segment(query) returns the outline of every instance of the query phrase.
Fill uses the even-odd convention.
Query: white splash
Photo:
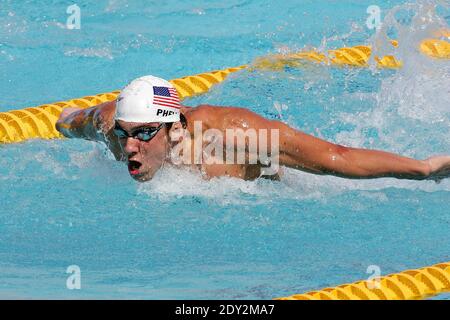
[[[420,42],[427,38],[435,38],[440,30],[449,28],[444,18],[440,17],[435,9],[444,2],[424,0],[416,3],[397,6],[387,13],[381,28],[371,40],[373,51],[372,56],[394,55],[403,62],[403,67],[397,70],[393,75],[382,80],[380,90],[373,94],[366,96],[362,102],[376,107],[357,114],[341,113],[339,118],[342,122],[354,125],[355,129],[351,132],[342,132],[336,135],[337,142],[359,146],[375,143],[364,135],[363,131],[369,128],[375,129],[378,134],[377,140],[378,144],[389,150],[416,157],[426,157],[433,153],[450,153],[450,119],[450,64],[448,60],[431,58],[421,53],[419,49]],[[388,37],[388,32],[393,32],[398,35],[399,45],[397,49],[390,44]],[[412,13],[412,18],[402,23],[397,21],[398,14],[405,11]]]
[[[372,180],[352,180],[328,176],[319,176],[285,168],[285,174],[280,182],[261,179],[253,181],[246,181],[235,178],[222,177],[212,179],[208,181],[204,180],[199,173],[177,168],[170,167],[159,171],[151,181],[138,185],[138,193],[147,195],[152,198],[156,198],[160,201],[168,202],[185,197],[199,197],[207,200],[211,200],[220,205],[237,204],[251,204],[266,203],[283,200],[303,200],[312,199],[322,201],[349,191],[363,191],[363,195],[371,198],[375,197],[381,201],[386,201],[387,197],[382,191],[388,188],[396,188],[432,192],[440,190],[450,191],[450,181],[445,181],[438,185],[431,181],[417,181],[399,180],[388,178]]]
[[[104,47],[102,48],[73,48],[65,50],[64,54],[67,56],[90,57],[103,58],[105,58],[110,60],[114,59],[111,48]]]

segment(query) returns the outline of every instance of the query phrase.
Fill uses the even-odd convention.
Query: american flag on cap
[[[153,86],[153,94],[154,92],[153,103],[156,105],[167,107],[180,108],[180,101],[176,89],[168,87],[163,87]]]

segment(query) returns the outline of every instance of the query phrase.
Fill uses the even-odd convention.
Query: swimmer
[[[103,142],[107,145],[117,160],[126,162],[130,176],[140,182],[150,180],[163,165],[186,166],[200,171],[205,178],[224,176],[234,177],[250,180],[262,177],[278,179],[281,171],[267,175],[264,173],[271,162],[258,160],[252,162],[248,161],[254,151],[250,151],[247,139],[244,148],[234,147],[233,161],[240,155],[246,159],[245,163],[212,162],[202,158],[204,154],[200,152],[200,162],[194,150],[197,139],[194,134],[196,123],[201,123],[200,132],[204,135],[207,130],[214,129],[216,133],[226,136],[228,129],[245,131],[250,130],[260,131],[264,129],[278,132],[277,140],[271,136],[267,141],[267,154],[272,157],[277,153],[277,161],[281,167],[287,167],[319,175],[332,175],[345,178],[360,179],[391,177],[402,179],[439,181],[450,176],[450,156],[436,156],[423,160],[417,160],[382,151],[348,147],[328,142],[294,129],[280,121],[267,119],[245,108],[204,105],[189,107],[181,105],[176,90],[170,82],[153,76],[146,76],[134,80],[122,90],[117,100],[101,104],[87,109],[73,108],[65,108],[56,124],[56,129],[66,137]],[[173,154],[182,144],[180,155],[192,161],[180,163],[173,160]],[[205,148],[208,141],[200,141],[200,146]],[[254,135],[257,139],[263,141],[260,135]],[[277,142],[276,151],[273,142]],[[222,145],[226,150],[225,140]]]

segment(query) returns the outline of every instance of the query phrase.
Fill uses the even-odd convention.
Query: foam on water
[[[225,177],[212,179],[208,181],[203,180],[199,173],[172,168],[164,168],[151,181],[139,185],[138,193],[165,202],[170,202],[185,197],[195,196],[210,200],[221,205],[256,204],[271,203],[274,199],[278,201],[287,200],[301,200],[312,199],[325,201],[329,198],[352,191],[381,191],[392,188],[411,190],[421,190],[426,192],[445,191],[450,191],[450,184],[447,180],[440,184],[430,181],[402,181],[388,178],[372,180],[351,180],[328,176],[317,176],[290,169],[285,169],[285,175],[279,183],[267,180],[244,181],[239,179]]]
[[[408,120],[418,120],[422,124],[444,129],[442,137],[448,136],[450,108],[449,104],[450,98],[450,63],[445,59],[431,59],[420,52],[418,48],[423,39],[436,38],[441,30],[449,30],[449,26],[443,18],[436,12],[438,5],[431,1],[421,1],[415,4],[398,6],[389,12],[381,30],[377,33],[372,41],[374,46],[374,54],[383,54],[380,49],[384,46],[379,44],[388,37],[387,30],[395,27],[400,40],[398,48],[394,49],[394,53],[405,65],[391,77],[383,81],[382,86],[377,97],[377,108],[390,107],[397,111],[399,116]],[[413,10],[414,15],[407,25],[395,22],[395,14],[406,9]],[[449,139],[445,139],[447,150],[449,146]],[[450,3],[445,7],[450,10]]]
[[[64,53],[65,55],[70,56],[92,57],[105,58],[109,59],[113,59],[113,55],[110,49],[105,47],[101,48],[77,48],[67,49]]]
[[[450,150],[450,123],[449,119],[450,111],[450,63],[446,60],[432,59],[421,53],[418,48],[423,39],[432,37],[437,34],[439,30],[448,29],[448,23],[436,13],[437,6],[436,2],[426,1],[421,1],[415,4],[401,5],[389,11],[381,29],[371,40],[374,50],[374,55],[393,54],[403,62],[404,66],[388,77],[382,80],[378,92],[368,95],[362,102],[375,107],[367,111],[354,114],[342,112],[339,119],[344,123],[356,126],[353,131],[341,132],[337,134],[337,141],[341,143],[349,142],[361,146],[366,143],[375,144],[371,136],[368,141],[363,132],[370,128],[376,130],[380,147],[418,158],[427,157],[431,154],[448,154]],[[401,24],[396,21],[395,15],[405,9],[411,10],[415,13],[410,21],[406,24]],[[397,32],[399,41],[399,47],[395,49],[389,44],[387,31],[394,28]],[[373,70],[375,77],[378,72]],[[389,50],[384,49],[389,46]]]
[[[208,181],[204,180],[199,172],[167,166],[159,171],[151,181],[144,183],[137,183],[137,194],[157,201],[169,203],[178,199],[194,197],[202,198],[223,206],[245,204],[255,204],[271,203],[274,199],[281,200],[303,200],[312,199],[325,201],[329,198],[352,191],[381,191],[391,188],[396,188],[408,190],[421,190],[426,192],[445,191],[450,191],[450,181],[445,180],[439,184],[431,181],[402,181],[388,178],[372,180],[352,180],[329,176],[317,176],[284,167],[282,180],[278,182],[262,179],[251,181],[225,177],[215,178]],[[81,152],[70,146],[75,146],[76,142],[72,141],[64,143],[58,142],[48,142],[42,149],[42,142],[29,143],[30,148],[35,143],[40,146],[38,150],[31,148],[21,153],[22,157],[12,164],[5,157],[1,162],[4,169],[0,177],[4,181],[21,180],[24,175],[37,182],[47,179],[43,173],[57,178],[60,182],[64,180],[69,181],[92,179],[100,179],[102,183],[109,182],[116,184],[121,181],[128,185],[131,179],[127,174],[125,165],[112,159],[113,155],[102,146],[94,143],[86,143]],[[30,164],[40,169],[31,171]]]

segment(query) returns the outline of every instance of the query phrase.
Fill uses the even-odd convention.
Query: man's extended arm
[[[56,124],[56,129],[66,137],[71,138],[77,138],[94,141],[104,142],[110,149],[118,161],[119,160],[123,159],[123,153],[118,140],[112,131],[114,124],[113,118],[115,110],[115,102],[113,101],[86,109],[74,108],[65,108]]]
[[[438,156],[423,160],[417,160],[382,151],[347,147],[331,143],[293,129],[280,122],[276,122],[275,126],[280,129],[280,164],[313,173],[320,174],[328,174],[348,178],[366,178],[393,177],[400,179],[412,179],[416,180],[431,179],[438,181],[450,176],[450,156]]]
[[[300,170],[316,174],[328,174],[348,178],[361,179],[385,177],[394,177],[400,179],[412,179],[416,180],[431,179],[437,181],[450,176],[450,156],[437,156],[422,160],[418,160],[382,151],[347,147],[331,143],[294,129],[280,121],[267,119],[249,110],[241,108],[229,108],[229,119],[240,119],[239,124],[245,123],[245,127],[259,129],[279,129],[279,164]]]

